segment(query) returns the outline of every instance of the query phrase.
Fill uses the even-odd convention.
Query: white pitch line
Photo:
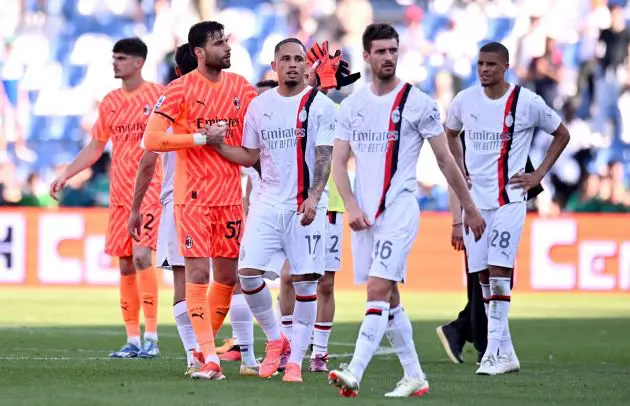
[[[112,359],[108,357],[107,353],[103,353],[103,355],[99,357],[52,357],[36,356],[32,357],[28,356],[12,356],[0,357],[0,360],[13,361],[111,361],[120,361],[117,359]],[[393,349],[384,347],[379,347],[374,354],[374,356],[382,356],[394,354],[396,353]],[[352,357],[353,353],[331,353],[328,358],[333,359],[348,358]],[[55,349],[38,349],[22,348],[19,350],[32,350],[58,352],[72,352],[75,350]],[[185,360],[187,357],[169,357],[161,356],[157,359],[170,360]],[[84,351],[97,353],[97,351],[84,350]]]

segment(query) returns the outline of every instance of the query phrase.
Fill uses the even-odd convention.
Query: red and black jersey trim
[[[513,140],[513,136],[516,123],[516,110],[521,87],[516,84],[508,98],[505,107],[503,121],[502,142],[499,159],[498,160],[498,188],[499,192],[498,201],[499,205],[502,206],[510,202],[507,191],[507,187],[509,179],[509,170],[508,166],[509,156]],[[507,121],[507,117],[511,117],[511,121],[509,127]]]
[[[389,136],[388,145],[385,162],[385,170],[383,186],[383,190],[379,206],[376,213],[377,219],[385,209],[386,197],[392,180],[397,170],[398,157],[400,145],[402,120],[402,114],[409,94],[412,88],[412,84],[405,83],[402,88],[398,93],[392,106],[389,117]],[[398,118],[395,123],[393,117],[395,111],[399,111],[397,115]]]
[[[302,98],[298,107],[296,121],[296,127],[298,136],[296,148],[297,168],[298,175],[297,178],[297,192],[296,196],[298,207],[308,198],[308,192],[310,188],[310,178],[309,169],[306,160],[306,151],[307,147],[309,114],[310,108],[318,92],[318,89],[310,89]],[[307,113],[304,121],[300,120],[300,114],[303,110]]]

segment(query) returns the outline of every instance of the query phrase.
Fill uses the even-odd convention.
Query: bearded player
[[[404,375],[393,390],[384,396],[390,397],[422,396],[429,391],[429,385],[416,353],[411,322],[402,307],[398,284],[406,281],[406,260],[417,234],[419,225],[419,207],[415,198],[417,161],[424,142],[428,142],[445,177],[463,202],[467,222],[477,238],[482,234],[485,225],[469,194],[466,183],[449,150],[436,103],[418,89],[396,77],[399,40],[397,31],[389,24],[370,24],[363,33],[363,55],[372,73],[372,82],[355,91],[341,103],[334,148],[333,177],[345,204],[352,233],[355,283],[367,283],[367,300],[365,317],[361,325],[352,359],[349,364],[329,373],[329,382],[341,389],[341,396],[353,397],[357,395],[362,377],[384,335],[387,336],[403,367]],[[351,152],[355,155],[356,171],[354,194],[351,187],[347,167]]]
[[[214,135],[220,135],[233,145],[241,145],[244,117],[250,102],[256,96],[255,89],[242,76],[223,71],[231,66],[229,45],[222,24],[212,21],[204,21],[192,26],[189,31],[188,42],[197,60],[198,66],[196,70],[171,82],[156,104],[145,134],[145,145],[149,151],[177,151],[174,187],[175,211],[180,249],[185,260],[187,308],[201,352],[198,358],[205,365],[191,376],[198,379],[219,380],[225,379],[215,347],[214,339],[228,312],[236,280],[236,270],[243,225],[242,192],[240,181],[240,166],[225,159],[212,148],[208,148]],[[208,295],[210,263],[207,258],[212,258],[214,282]],[[166,131],[172,126],[172,133]]]

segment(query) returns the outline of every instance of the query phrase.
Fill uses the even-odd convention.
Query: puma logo
[[[363,114],[359,112],[357,112],[356,115],[361,118],[363,119],[365,118]]]
[[[470,114],[470,115],[473,119],[478,120],[479,114],[475,115],[471,113]]]
[[[196,103],[203,105],[205,107],[206,107],[205,102],[200,100],[196,100]]]
[[[224,317],[227,315],[227,312],[222,312],[217,310],[216,313]]]
[[[509,255],[504,251],[501,251],[502,254],[508,259],[509,259]]]
[[[126,306],[120,306],[122,310],[127,311],[128,309],[128,305],[124,305]]]
[[[198,317],[203,320],[204,320],[204,313],[193,313],[191,314],[192,318],[197,317]]]
[[[269,113],[263,113],[264,117],[267,117],[270,121],[272,118],[273,112]]]
[[[152,300],[148,301],[150,300],[144,300],[143,302],[144,304],[153,305],[154,303],[154,301]]]

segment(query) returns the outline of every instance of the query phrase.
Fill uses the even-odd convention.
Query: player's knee
[[[136,269],[134,266],[132,256],[127,256],[129,257],[120,257],[119,260],[119,264],[121,275],[130,275],[135,273]]]
[[[237,282],[237,260],[229,258],[215,258],[213,261],[213,277],[215,281],[224,285],[230,286],[234,286]]]
[[[510,268],[490,265],[488,268],[488,273],[490,278],[491,277],[510,278],[512,273],[512,269]]]
[[[261,275],[241,275],[239,272],[239,282],[243,293],[247,294],[251,294],[256,292],[265,287],[265,282]]]
[[[367,301],[384,301],[389,302],[391,298],[395,282],[379,278],[375,278],[369,277],[367,285]]]
[[[174,287],[174,291],[173,302],[174,304],[185,300],[185,288],[186,290],[185,282],[185,278],[184,271],[183,267],[173,267]]]
[[[333,296],[334,290],[334,274],[327,272],[319,281],[317,290],[318,296],[324,298],[328,298]]]
[[[139,270],[143,270],[148,268],[151,267],[151,258],[150,254],[148,255],[147,256],[145,252],[141,252],[137,253],[134,253],[133,258],[133,265],[135,269]]]
[[[210,270],[208,258],[185,258],[186,277],[186,281],[190,283],[197,284],[209,284],[209,274]]]

